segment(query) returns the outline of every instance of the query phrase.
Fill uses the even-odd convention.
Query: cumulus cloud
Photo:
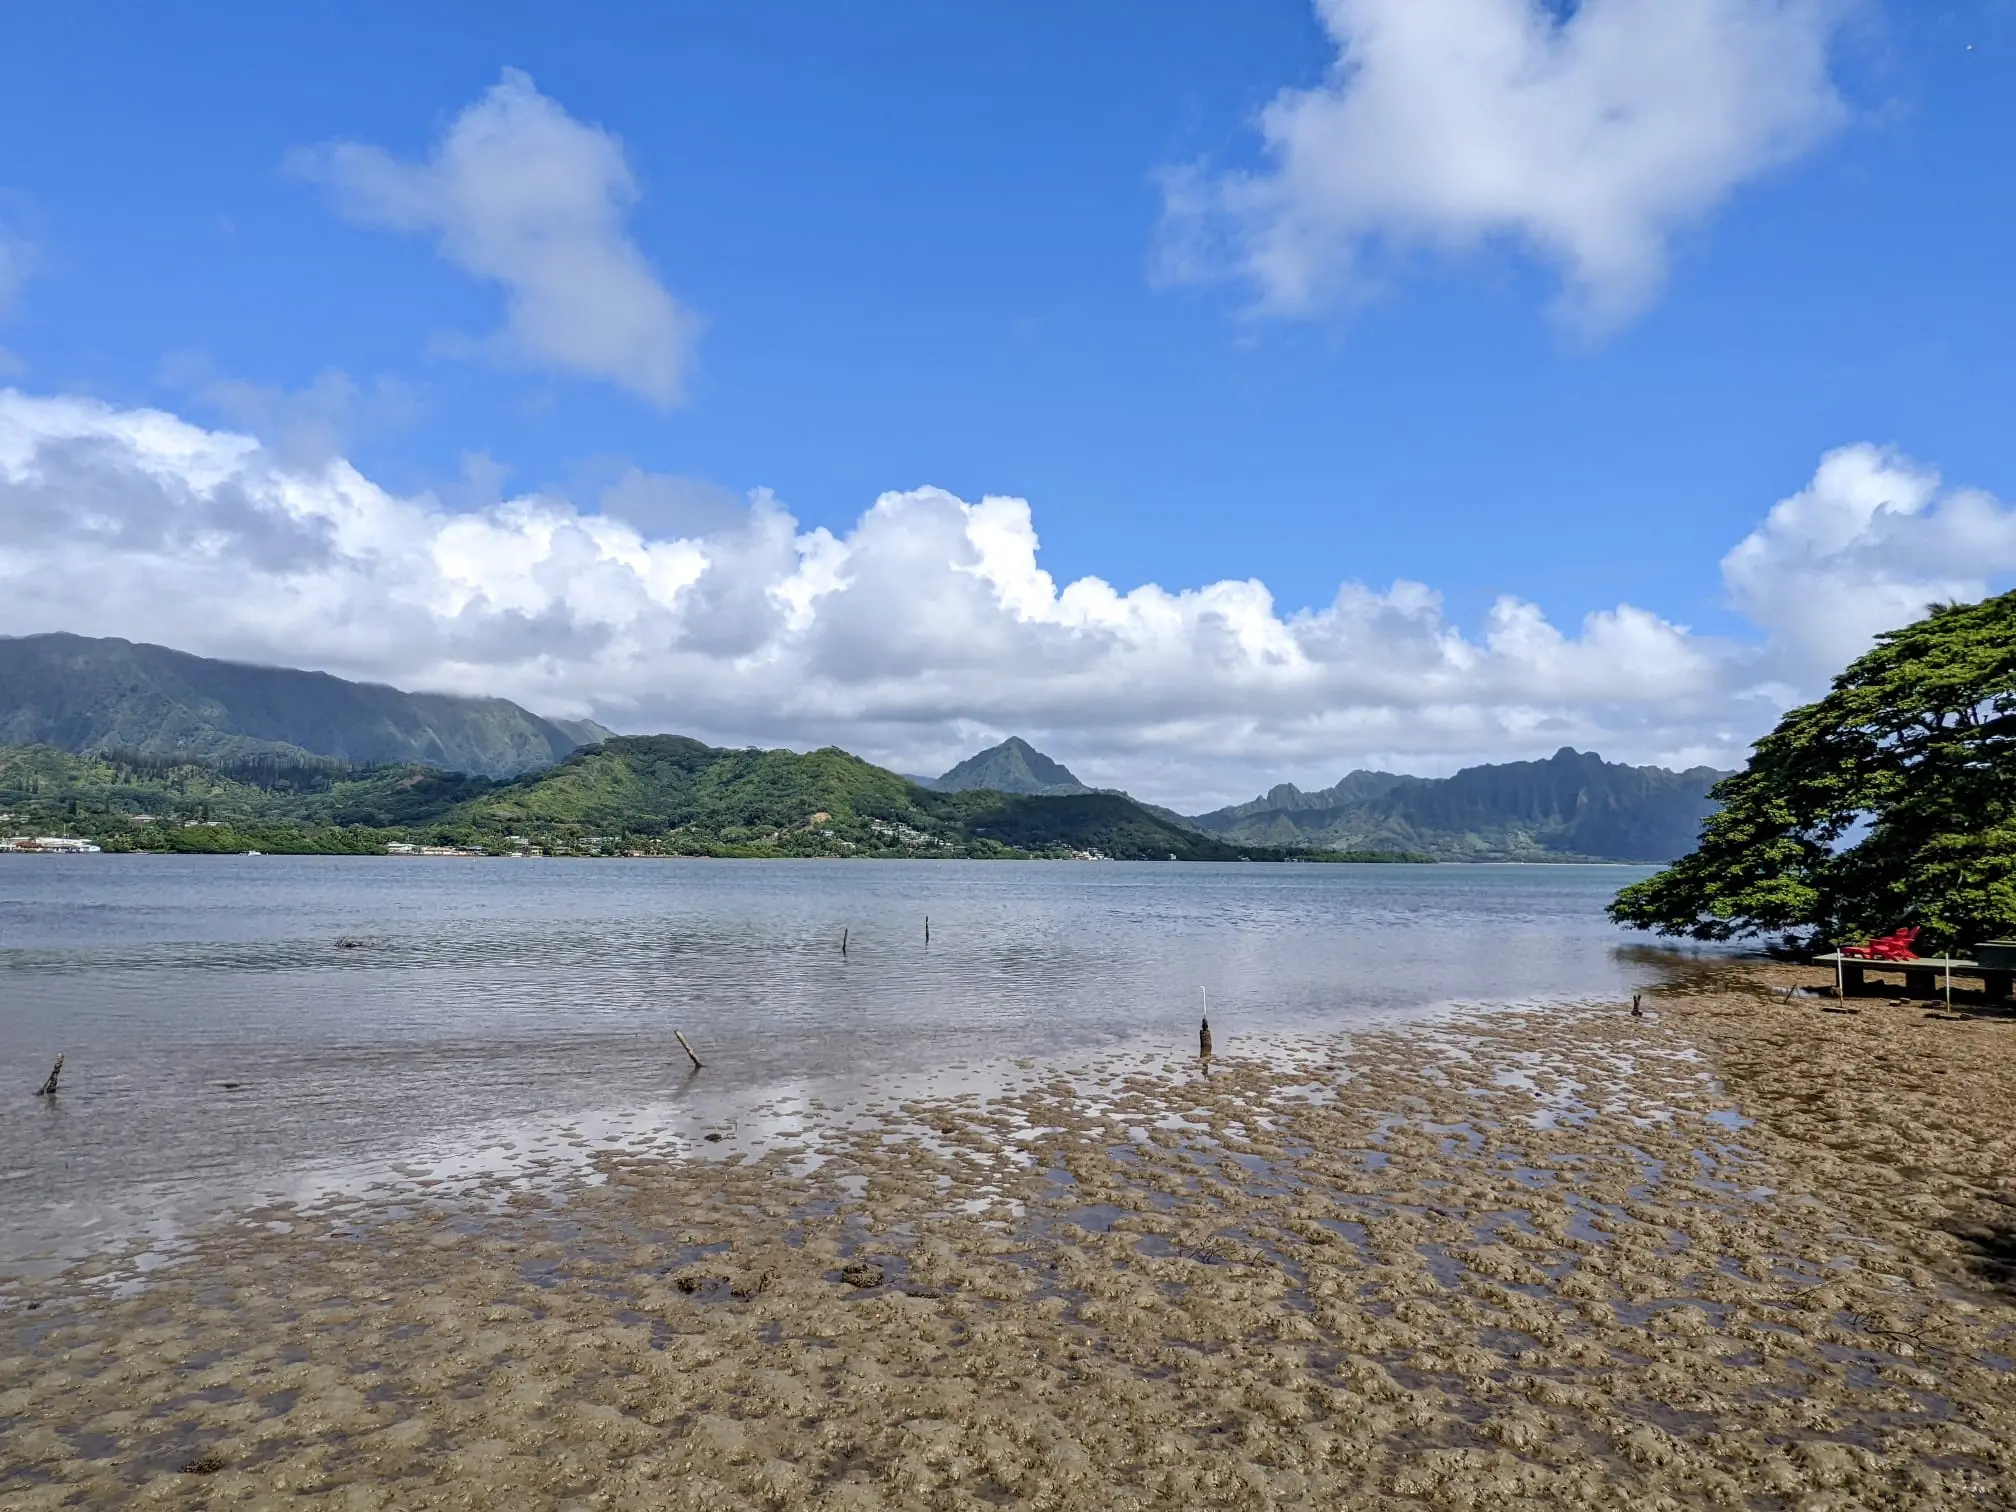
[[[1122,588],[1092,576],[1061,584],[1043,568],[1030,505],[1008,496],[966,501],[933,487],[883,494],[844,532],[804,528],[767,492],[736,499],[697,481],[626,472],[590,501],[537,493],[461,503],[385,490],[340,457],[303,465],[246,435],[201,427],[165,413],[0,390],[0,634],[64,628],[449,691],[502,694],[554,714],[592,714],[621,729],[683,731],[722,742],[844,745],[904,770],[932,771],[1011,731],[1054,746],[1086,778],[1184,804],[1244,797],[1277,779],[1330,782],[1356,762],[1443,770],[1457,761],[1542,755],[1564,742],[1635,760],[1732,762],[1775,715],[1788,669],[1827,656],[1815,678],[1927,597],[1985,592],[1982,574],[2016,564],[2016,515],[1981,494],[1942,493],[1926,472],[1891,454],[1855,447],[1826,458],[1812,486],[1775,508],[1725,565],[1734,601],[1769,632],[1763,646],[1716,640],[1626,604],[1559,627],[1532,604],[1507,597],[1467,634],[1426,585],[1345,583],[1327,605],[1285,611],[1258,580]],[[1849,624],[1842,603],[1890,604]]]
[[[1807,487],[1775,504],[1761,524],[1723,559],[1722,571],[1732,602],[1747,619],[1771,632],[1783,676],[1796,687],[1823,678],[1869,645],[1876,632],[1917,619],[1932,602],[1978,600],[2016,567],[2016,512],[1979,490],[1944,488],[1938,474],[1893,450],[1860,443],[1827,453]]]
[[[1638,311],[1662,284],[1672,235],[1707,214],[1740,184],[1807,151],[1845,117],[1828,75],[1829,47],[1842,6],[1835,0],[1584,0],[1569,8],[1547,0],[1316,0],[1338,56],[1322,84],[1277,93],[1258,121],[1269,163],[1265,170],[1212,177],[1194,169],[1167,178],[1165,269],[1180,279],[1236,272],[1256,284],[1265,308],[1304,313],[1365,284],[1368,256],[1416,247],[1455,251],[1498,238],[1515,241],[1562,271],[1562,314],[1585,330],[1602,331]]]
[[[293,156],[294,170],[331,186],[342,214],[363,223],[437,237],[440,254],[469,272],[503,287],[507,305],[506,326],[483,345],[499,356],[619,384],[658,406],[670,406],[680,398],[696,322],[663,287],[624,224],[639,191],[619,139],[597,126],[580,122],[536,89],[529,75],[507,67],[498,83],[458,115],[425,161],[409,162],[371,145],[341,141]]]

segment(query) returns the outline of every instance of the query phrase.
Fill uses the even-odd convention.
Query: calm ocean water
[[[1601,905],[1642,870],[1614,867],[509,861],[0,856],[0,1273],[35,1256],[211,1216],[315,1172],[361,1172],[426,1151],[437,1165],[521,1122],[665,1110],[701,1121],[778,1092],[841,1103],[895,1075],[1129,1042],[1193,1043],[1203,987],[1221,1054],[1246,1034],[1328,1028],[1438,1004],[1625,993],[1656,973],[1641,944],[1606,923]],[[30,1096],[59,1050],[69,1059],[54,1103]],[[680,1028],[708,1063],[692,1078],[672,1029]]]

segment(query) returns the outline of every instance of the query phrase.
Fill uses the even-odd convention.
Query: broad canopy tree
[[[1778,935],[1794,947],[1857,941],[1907,924],[1920,927],[1919,951],[1962,951],[1987,938],[2016,935],[2016,592],[1972,605],[1934,605],[1922,620],[1886,634],[1835,680],[1826,698],[1789,712],[1757,746],[1747,768],[1713,790],[1721,808],[1705,823],[1697,850],[1659,874],[1623,890],[1609,907],[1615,921],[1645,929],[1706,940]]]

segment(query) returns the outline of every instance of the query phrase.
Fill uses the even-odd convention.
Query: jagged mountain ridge
[[[1243,818],[1256,815],[1338,809],[1357,802],[1373,800],[1408,782],[1423,780],[1392,773],[1356,769],[1330,788],[1304,792],[1291,784],[1279,784],[1260,797],[1216,811],[1213,816]]]
[[[1198,816],[1192,822],[1225,839],[1253,845],[1408,850],[1444,860],[1586,860],[1665,863],[1693,848],[1702,822],[1715,807],[1708,791],[1727,774],[1705,766],[1682,771],[1617,764],[1565,747],[1546,760],[1477,766],[1437,779],[1357,771],[1332,788],[1309,794],[1284,783],[1258,799]]]
[[[550,721],[504,699],[407,692],[384,685],[350,682],[326,673],[228,662],[122,639],[53,633],[0,638],[0,745],[43,745],[79,754],[125,752],[225,763],[264,759],[322,758],[357,764],[409,763],[462,773],[504,778],[551,765],[610,734],[592,721]]]

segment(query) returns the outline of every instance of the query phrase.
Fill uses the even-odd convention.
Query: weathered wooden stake
[[[843,927],[842,952],[843,958],[847,956],[848,952],[848,940],[849,936],[847,928]]]
[[[1203,1015],[1200,1023],[1199,1042],[1201,1060],[1208,1062],[1213,1054],[1213,1043],[1208,1018],[1208,989],[1200,986],[1203,1008]]]
[[[1642,994],[1634,994],[1631,1013],[1633,1017],[1642,1017]]]
[[[695,1071],[701,1069],[703,1064],[683,1037],[683,1033],[676,1029],[674,1031],[675,1038],[688,1055]]]
[[[59,1053],[47,1078],[34,1095],[41,1097],[53,1096],[57,1093],[60,1076],[64,1066],[65,1056]]]
[[[924,921],[924,935],[925,943],[928,945],[930,941],[930,922],[928,914]]]

